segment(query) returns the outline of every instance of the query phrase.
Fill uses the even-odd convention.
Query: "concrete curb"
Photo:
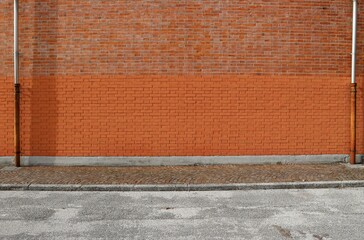
[[[68,185],[48,184],[0,184],[0,191],[117,191],[121,192],[128,191],[215,191],[238,190],[258,190],[281,189],[309,189],[332,188],[364,187],[364,180],[358,181],[331,181],[309,182],[290,182],[268,183],[252,183],[230,184],[178,184],[144,185],[88,185],[72,184]]]
[[[77,157],[55,156],[21,156],[21,166],[121,166],[188,166],[197,164],[206,165],[244,164],[275,164],[279,163],[286,164],[315,164],[338,163],[343,163],[348,161],[348,155],[342,154],[323,154],[321,155],[260,155],[250,156],[246,155],[242,156],[164,156],[126,157],[128,156],[120,157],[105,157],[101,156],[97,157]],[[7,157],[0,157],[0,165],[13,165],[13,159],[12,155]],[[361,155],[357,155],[357,159],[361,159]]]

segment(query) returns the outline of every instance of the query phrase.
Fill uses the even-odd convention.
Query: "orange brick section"
[[[339,0],[323,1],[260,0],[252,2],[212,0],[193,1],[161,0],[111,1],[23,0],[20,9],[20,35],[22,100],[22,155],[41,156],[110,156],[239,155],[302,154],[345,154],[349,153],[351,17],[352,2]],[[12,16],[12,0],[3,0],[0,4],[0,156],[13,155]],[[363,153],[363,128],[362,69],[358,68],[359,77],[358,108],[358,150]],[[364,64],[363,20],[359,16],[358,66]]]
[[[349,101],[348,83],[345,78],[302,76],[298,77],[246,76],[203,77],[191,76],[113,76],[105,77],[84,76],[82,77],[40,77],[32,81],[23,79],[23,97],[22,107],[23,113],[22,126],[23,154],[28,155],[94,156],[99,155],[105,156],[186,155],[252,155],[275,154],[325,154],[346,153],[348,149]]]
[[[0,156],[8,156],[13,155],[14,150],[13,145],[14,147],[14,142],[13,138],[14,132],[14,124],[13,126],[14,120],[14,89],[11,78],[0,77]]]

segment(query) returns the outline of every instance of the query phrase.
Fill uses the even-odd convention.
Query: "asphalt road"
[[[0,192],[0,239],[7,239],[318,239],[364,239],[364,187],[355,189],[278,190],[238,191],[194,192],[64,192],[6,191]]]

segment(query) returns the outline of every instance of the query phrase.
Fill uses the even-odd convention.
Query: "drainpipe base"
[[[20,147],[20,85],[21,84],[17,83],[14,85],[15,91],[15,104],[14,108],[15,112],[14,119],[14,132],[15,136],[14,141],[15,155],[14,159],[15,165],[16,167],[20,167],[20,158],[21,154]]]
[[[356,91],[357,85],[356,83],[352,83],[351,86],[351,138],[350,157],[350,164],[355,164],[356,162],[355,158],[356,152]]]

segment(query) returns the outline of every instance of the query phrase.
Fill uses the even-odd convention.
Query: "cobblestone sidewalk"
[[[364,168],[349,168],[343,164],[321,164],[317,165],[309,164],[293,164],[289,165],[241,165],[175,166],[147,167],[38,167],[29,167],[15,168],[0,166],[0,184],[80,184],[84,185],[95,184],[218,184],[241,183],[259,183],[282,182],[329,181],[364,180]]]

